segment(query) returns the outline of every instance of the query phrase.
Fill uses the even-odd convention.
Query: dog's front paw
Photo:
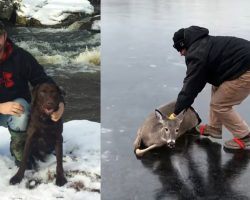
[[[22,181],[22,177],[21,177],[17,175],[16,175],[12,177],[9,182],[11,185],[14,185],[21,182]]]
[[[62,176],[57,176],[56,181],[56,185],[58,186],[62,186],[67,183],[67,179],[63,176],[65,175],[60,175]]]

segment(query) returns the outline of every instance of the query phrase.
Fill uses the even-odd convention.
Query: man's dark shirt
[[[201,92],[207,83],[217,86],[221,85],[223,82],[235,79],[237,78],[250,69],[250,41],[239,38],[226,36],[212,36],[208,35],[209,31],[205,28],[194,26],[184,29],[184,39],[187,51],[185,58],[187,67],[186,76],[184,79],[182,89],[179,94],[177,100],[174,113],[179,114],[183,110],[191,106],[199,92]]]
[[[51,78],[46,75],[43,68],[35,59],[32,55],[23,49],[14,45],[8,38],[5,47],[4,55],[0,61],[0,103],[6,102],[8,101],[12,101],[17,98],[23,98],[29,102],[31,102],[31,96],[29,86],[29,82],[33,87],[39,84],[46,82],[54,82]]]

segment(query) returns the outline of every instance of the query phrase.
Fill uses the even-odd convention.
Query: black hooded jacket
[[[29,82],[33,86],[46,82],[50,82],[55,83],[52,79],[46,75],[43,68],[35,59],[32,55],[23,49],[14,45],[8,38],[7,42],[10,49],[12,50],[8,54],[6,58],[0,62],[0,103],[6,102],[8,101],[12,101],[17,98],[23,98],[30,103],[31,100],[31,96],[29,88]]]
[[[194,26],[184,29],[184,41],[187,52],[185,58],[187,67],[186,76],[184,79],[182,89],[179,94],[177,100],[174,113],[179,114],[183,110],[189,107],[193,104],[195,97],[200,93],[207,83],[218,86],[225,81],[236,79],[248,70],[250,70],[250,41],[239,38],[227,36],[212,36],[208,35],[209,31],[205,28]]]

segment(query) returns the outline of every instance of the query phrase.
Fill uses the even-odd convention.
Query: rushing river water
[[[100,68],[99,64],[93,64],[92,60],[100,60],[100,33],[93,33],[83,30],[75,31],[67,29],[46,29],[19,27],[10,27],[8,31],[10,38],[19,46],[27,50],[37,59],[39,63],[43,65],[48,75],[52,76],[53,78],[59,85],[63,87],[66,93],[66,108],[64,117],[66,121],[74,119],[88,119],[88,120],[100,122]]]
[[[148,114],[161,104],[174,100],[181,88],[186,69],[184,58],[179,55],[172,46],[173,33],[181,28],[196,25],[207,27],[212,35],[229,35],[241,37],[250,40],[250,26],[249,1],[217,0],[208,1],[156,0],[127,0],[123,1],[105,0],[102,4],[102,94],[101,98],[102,112],[102,200],[126,200],[204,199],[250,199],[249,181],[250,175],[250,169],[249,165],[250,157],[249,152],[229,153],[223,150],[223,142],[233,137],[224,128],[222,140],[213,140],[191,136],[181,138],[175,150],[164,149],[153,151],[140,160],[136,159],[133,150],[133,143],[137,130]],[[205,124],[207,122],[210,93],[210,87],[208,84],[193,104]],[[237,109],[250,125],[250,114],[249,98]]]

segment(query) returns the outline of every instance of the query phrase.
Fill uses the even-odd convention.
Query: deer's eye
[[[164,129],[168,132],[170,130],[167,128]]]
[[[179,129],[176,129],[175,132],[178,133],[179,131]]]

